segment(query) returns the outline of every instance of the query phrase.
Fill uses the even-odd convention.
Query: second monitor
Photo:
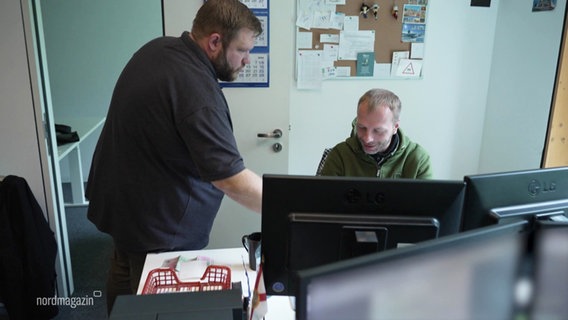
[[[295,291],[293,280],[297,271],[371,253],[399,247],[459,232],[461,220],[461,212],[464,199],[465,185],[463,181],[435,180],[388,179],[364,178],[280,175],[263,175],[262,248],[264,277],[267,293],[271,295],[294,295]]]
[[[465,176],[466,188],[466,196],[464,201],[462,230],[465,231],[494,224],[505,223],[516,220],[559,220],[564,221],[568,220],[568,167],[558,167],[483,174]]]

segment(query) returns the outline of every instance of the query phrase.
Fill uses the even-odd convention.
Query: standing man
[[[382,89],[370,89],[359,100],[357,110],[357,118],[352,122],[353,129],[350,137],[338,144],[329,152],[321,170],[321,175],[334,176],[350,176],[392,178],[412,178],[425,179],[432,178],[432,169],[429,155],[425,149],[418,144],[412,141],[399,128],[401,105],[400,98],[390,91]]]
[[[86,192],[89,201],[88,218],[101,231],[109,234],[113,239],[114,251],[107,283],[107,305],[109,314],[117,295],[136,293],[146,255],[150,252],[203,249],[208,243],[210,231],[224,194],[256,213],[261,211],[262,181],[259,176],[246,168],[235,141],[229,109],[218,81],[234,81],[241,70],[250,62],[249,55],[256,39],[262,32],[261,22],[240,0],[209,0],[198,10],[190,33],[186,31],[179,37],[160,37],[149,42],[136,52],[123,70],[115,86],[105,125],[95,149]]]

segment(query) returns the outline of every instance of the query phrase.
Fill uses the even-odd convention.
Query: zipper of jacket
[[[382,165],[386,160],[392,156],[392,154],[388,156],[383,158],[380,162],[375,162],[377,166],[377,168],[376,177],[380,177]]]
[[[375,162],[377,166],[377,170],[376,177],[380,177],[381,170],[382,166],[383,163],[394,155],[398,149],[402,150],[405,148],[401,146],[396,146],[398,147],[389,154],[383,158],[382,158],[380,162]]]

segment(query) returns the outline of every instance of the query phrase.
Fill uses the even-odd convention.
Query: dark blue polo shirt
[[[217,80],[213,66],[203,52],[190,38],[186,31],[180,37],[163,37],[152,40],[135,53],[122,72],[115,86],[105,125],[96,147],[87,186],[87,196],[89,202],[88,218],[102,231],[110,234],[119,249],[136,252],[201,249],[207,245],[212,225],[224,194],[209,182],[230,177],[242,171],[245,167],[234,138],[229,108]]]

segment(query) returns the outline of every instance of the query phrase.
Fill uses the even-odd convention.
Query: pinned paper
[[[338,66],[340,67],[336,67],[336,77],[350,77],[351,75],[351,67],[347,66]]]
[[[357,52],[373,52],[374,50],[375,33],[374,30],[362,30],[358,31],[350,31],[352,32],[344,31],[340,32],[340,38],[338,58],[340,60],[357,60]]]
[[[410,55],[410,51],[394,51],[392,55],[391,72],[391,76],[395,76],[399,62],[403,59],[408,59]]]
[[[323,58],[324,62],[331,62],[332,66],[335,60],[337,60],[339,48],[339,46],[334,44],[324,44],[323,54]]]
[[[339,35],[337,34],[321,34],[320,37],[320,42],[323,43],[339,43]]]
[[[374,70],[375,61],[374,58],[374,52],[360,52],[358,53],[357,54],[356,75],[359,76],[373,76]]]
[[[398,77],[413,78],[420,77],[421,73],[422,65],[422,60],[405,59],[401,59],[398,64],[396,71],[396,76]]]
[[[423,59],[424,57],[424,43],[411,43],[411,53],[410,58],[413,59]]]
[[[323,76],[322,64],[323,62],[323,50],[299,50],[297,54],[297,85],[298,89],[320,89],[322,84]]]
[[[391,75],[391,64],[389,63],[375,63],[374,70],[374,77],[379,78],[389,78]]]
[[[313,45],[312,41],[313,33],[311,32],[301,32],[297,33],[297,40],[296,38],[297,43],[297,47],[300,49],[311,49]]]

